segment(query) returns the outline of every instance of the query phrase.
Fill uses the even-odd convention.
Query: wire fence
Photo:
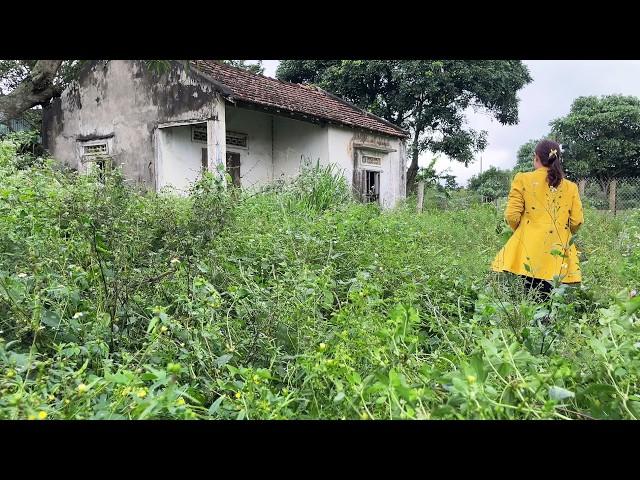
[[[621,178],[610,180],[603,180],[592,178],[580,179],[578,183],[583,204],[598,210],[611,212],[614,216],[617,212],[640,208],[640,177],[632,177],[630,178]]]
[[[640,209],[640,177],[628,177],[609,180],[604,180],[593,178],[587,178],[577,181],[580,191],[580,196],[584,206],[590,208],[615,215],[620,212],[625,212],[635,209]],[[491,203],[499,210],[503,210],[508,199],[504,193],[491,197],[487,197],[465,188],[453,191],[438,191],[437,189],[424,187],[422,195],[418,195],[417,204],[418,212],[428,208],[449,209],[465,209],[474,204]]]

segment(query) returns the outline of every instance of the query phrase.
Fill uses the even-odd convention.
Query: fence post
[[[611,212],[615,215],[616,213],[616,197],[617,183],[617,179],[616,181],[615,179],[610,181],[609,186],[609,208]]]
[[[586,179],[581,179],[579,182],[579,193],[582,198],[584,195],[585,190],[587,181]]]
[[[424,189],[425,185],[422,181],[418,183],[418,187],[417,208],[417,213],[421,213],[423,211],[424,193]]]

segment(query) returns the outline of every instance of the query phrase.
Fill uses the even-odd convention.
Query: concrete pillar
[[[224,100],[218,99],[214,115],[212,119],[207,120],[207,139],[208,163],[210,171],[216,174],[222,173],[221,178],[226,186],[226,177],[223,175],[226,170],[226,136],[225,113]]]
[[[616,181],[615,179],[610,181],[609,188],[609,207],[611,212],[615,215],[616,213],[616,197],[617,183],[617,179]]]
[[[417,213],[421,213],[423,210],[424,192],[425,184],[422,180],[418,183],[417,202]]]

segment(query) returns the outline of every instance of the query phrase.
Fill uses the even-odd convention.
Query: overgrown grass
[[[0,150],[0,418],[349,418],[638,418],[638,298],[623,292],[638,286],[638,213],[621,220],[590,211],[578,241],[587,259],[583,262],[584,288],[556,290],[552,301],[539,306],[489,274],[488,265],[501,244],[502,212],[489,205],[477,205],[458,195],[447,211],[433,208],[418,216],[410,202],[390,212],[350,201],[347,186],[332,169],[313,168],[294,183],[251,196],[223,190],[211,176],[197,184],[190,199],[137,194],[125,186],[117,172],[100,183],[96,178],[59,172],[52,163],[27,167],[6,141]]]

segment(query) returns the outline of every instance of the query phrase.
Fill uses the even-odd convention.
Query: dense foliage
[[[576,177],[588,177],[607,180],[612,178],[640,176],[640,99],[632,96],[609,95],[600,97],[592,96],[578,98],[573,102],[569,114],[552,122],[552,133],[563,146],[564,166],[568,173]]]
[[[461,202],[444,210],[427,203],[427,212],[417,216],[412,201],[389,213],[350,200],[347,185],[332,168],[310,167],[294,184],[276,185],[257,195],[223,190],[210,175],[197,184],[189,198],[137,193],[125,184],[117,171],[102,178],[64,172],[47,159],[24,158],[11,141],[0,144],[0,418],[63,419],[171,418],[178,419],[340,418],[357,419],[414,418],[636,418],[640,415],[637,298],[626,293],[640,280],[640,215],[634,213],[624,220],[587,211],[586,225],[578,240],[584,258],[584,287],[556,289],[551,302],[537,306],[509,281],[488,274],[488,264],[504,239],[495,232],[503,214],[492,206]]]
[[[490,202],[508,195],[510,189],[511,181],[513,174],[510,170],[504,170],[492,167],[479,174],[475,175],[470,178],[468,186],[469,190],[476,192],[486,201]]]
[[[516,164],[513,169],[513,173],[522,172],[527,172],[533,170],[533,160],[535,152],[535,148],[538,144],[539,140],[532,139],[527,142],[521,146],[518,150],[516,157]]]

